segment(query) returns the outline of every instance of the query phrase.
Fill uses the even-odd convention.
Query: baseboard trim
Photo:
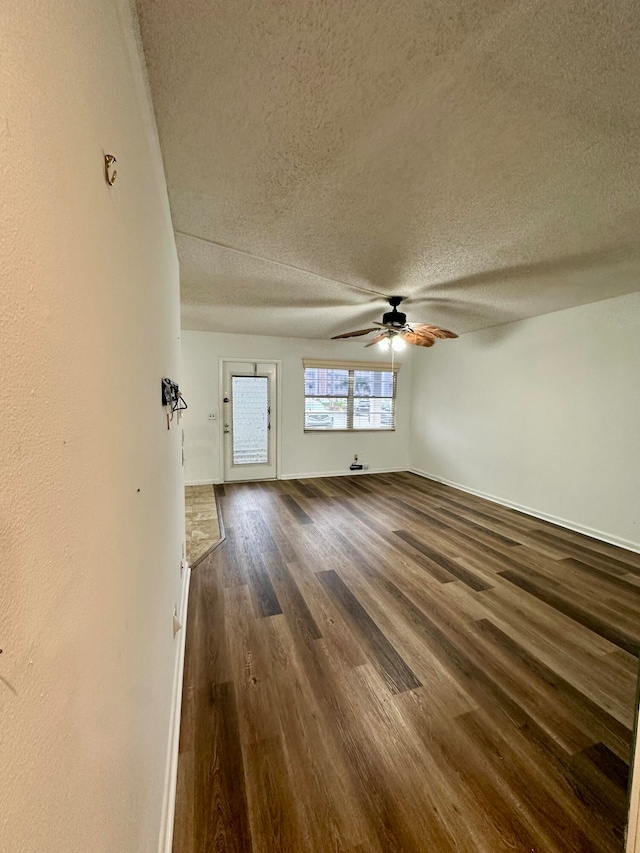
[[[386,473],[395,473],[410,470],[405,466],[403,467],[377,468],[370,468],[366,470],[358,471],[343,470],[335,471],[313,472],[308,472],[296,474],[281,474],[277,479],[285,480],[345,476]],[[218,479],[206,479],[202,480],[195,480],[185,481],[185,486],[218,485],[224,484],[224,480]]]
[[[344,476],[356,476],[372,474],[391,473],[395,473],[407,471],[407,467],[394,467],[390,468],[371,468],[364,470],[353,471],[347,470],[342,470],[336,471],[293,474],[281,475],[280,480],[302,479]]]
[[[543,520],[564,528],[589,536],[605,543],[614,545],[640,554],[640,544],[618,537],[613,536],[602,531],[573,522],[554,515],[548,514],[503,498],[478,490],[463,485],[429,473],[416,468],[408,468],[410,472],[422,477],[451,487],[518,511],[535,518]]]
[[[177,783],[178,756],[182,702],[182,693],[187,622],[189,589],[191,574],[191,567],[187,564],[183,577],[182,598],[178,617],[182,626],[177,636],[178,642],[174,672],[172,703],[170,721],[163,801],[158,849],[158,853],[172,853]]]

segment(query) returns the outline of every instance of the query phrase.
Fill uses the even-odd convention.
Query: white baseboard
[[[284,480],[297,479],[317,478],[343,476],[364,475],[370,474],[391,473],[406,471],[407,467],[393,467],[391,468],[369,468],[365,470],[350,471],[350,470],[328,471],[310,473],[308,472],[296,474],[291,474],[281,475],[280,479]]]
[[[444,484],[461,491],[472,494],[503,506],[517,510],[525,514],[591,537],[600,541],[640,553],[640,544],[604,532],[584,525],[522,505],[504,498],[495,496],[434,475],[416,468],[409,468],[410,472],[430,480]]]
[[[189,590],[191,570],[188,564],[184,571],[181,603],[178,618],[182,626],[176,637],[176,657],[174,669],[173,689],[165,777],[164,790],[158,853],[172,853],[177,781],[178,758],[182,699],[182,693]]]
[[[370,468],[366,470],[358,471],[343,470],[335,471],[309,472],[282,475],[277,479],[287,480],[294,479],[320,478],[324,477],[347,476],[366,474],[391,473],[406,471],[407,467],[394,467],[390,468]],[[202,480],[191,480],[185,482],[185,486],[216,485],[221,485],[224,481],[219,479],[206,479]]]

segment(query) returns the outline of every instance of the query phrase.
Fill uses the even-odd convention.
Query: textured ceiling
[[[378,318],[385,306],[381,294],[406,296],[408,318],[441,324],[464,332],[640,289],[640,14],[636,0],[598,2],[426,0],[139,0],[138,6],[181,263],[183,327],[326,338]]]

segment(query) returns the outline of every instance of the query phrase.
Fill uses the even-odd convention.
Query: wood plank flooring
[[[407,473],[228,485],[218,490],[227,539],[193,571],[189,603],[174,853],[449,853],[518,853],[622,853],[640,638],[640,556]]]

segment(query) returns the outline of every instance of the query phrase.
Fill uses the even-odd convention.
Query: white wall
[[[128,0],[33,0],[3,4],[0,34],[0,277],[0,370],[3,402],[0,423],[0,538],[2,546],[0,609],[0,846],[2,853],[141,853],[158,850],[175,652],[171,618],[182,589],[180,574],[183,525],[179,430],[168,432],[160,400],[160,377],[179,375],[178,269],[156,133]],[[118,179],[111,190],[103,178],[103,151],[118,156]]]
[[[439,479],[518,506],[561,523],[638,550],[640,545],[640,292],[469,334],[414,355],[411,467]]]
[[[339,342],[193,331],[182,331],[182,354],[184,373],[184,392],[189,408],[184,418],[186,482],[191,484],[221,482],[224,476],[219,459],[223,420],[219,400],[219,358],[224,357],[282,361],[282,405],[280,415],[281,445],[281,476],[286,478],[346,473],[355,453],[370,466],[370,471],[405,470],[408,465],[411,374],[411,356],[407,350],[397,360],[403,364],[398,377],[396,432],[378,433],[331,433],[305,434],[303,430],[304,394],[302,358],[388,361],[389,357],[373,348],[366,349],[363,342]],[[208,412],[218,412],[217,422],[208,421]]]

